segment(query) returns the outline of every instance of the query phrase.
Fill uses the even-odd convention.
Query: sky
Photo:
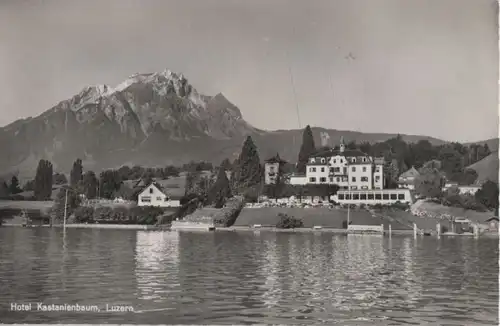
[[[0,5],[0,127],[20,118],[38,115],[60,102],[71,97],[88,85],[103,84],[115,86],[132,74],[169,70],[184,74],[199,92],[206,95],[222,93],[242,111],[244,119],[256,127],[269,130],[298,128],[307,125],[344,130],[427,135],[451,141],[473,141],[498,137],[498,58],[498,17],[495,0],[171,0],[77,0],[45,1],[1,0]]]

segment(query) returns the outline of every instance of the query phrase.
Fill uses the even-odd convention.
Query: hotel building
[[[384,183],[383,166],[384,162],[383,158],[374,158],[358,150],[352,150],[346,149],[343,139],[341,139],[340,150],[332,150],[332,149],[317,153],[310,157],[307,166],[305,175],[293,176],[290,179],[290,183],[299,185],[310,184],[337,184],[341,189],[362,190],[384,189]]]

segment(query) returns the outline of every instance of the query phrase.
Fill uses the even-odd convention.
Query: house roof
[[[411,168],[400,175],[400,178],[403,178],[416,177],[420,175],[420,173],[412,166]]]
[[[276,155],[270,158],[265,161],[267,163],[277,163],[284,164],[288,162],[286,161],[281,159],[278,152],[277,154],[276,154]]]
[[[488,219],[487,218],[486,222],[497,221],[498,223],[499,219],[498,217],[492,217]]]
[[[339,150],[328,149],[330,150],[323,150],[315,153],[310,156],[311,157],[329,157],[336,156],[355,157],[364,157],[369,156],[366,154],[359,150],[353,150],[347,149],[342,152]]]
[[[154,186],[155,187],[161,192],[165,195],[167,195],[163,187],[158,183],[153,181],[154,182],[151,182],[148,186],[144,187],[140,194],[142,194],[145,190],[151,186]]]

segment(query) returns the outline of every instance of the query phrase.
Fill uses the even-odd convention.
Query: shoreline
[[[358,232],[354,231],[349,232],[345,229],[331,228],[306,228],[282,229],[271,226],[252,227],[248,226],[217,227],[213,230],[208,230],[208,228],[201,228],[171,230],[170,225],[163,225],[159,226],[151,225],[132,225],[110,224],[67,224],[65,228],[78,229],[101,229],[116,230],[149,231],[178,232],[247,232],[258,233],[262,232],[267,233],[332,233],[342,235],[364,235],[389,236],[410,236],[414,235],[413,230],[395,230],[379,232]],[[4,224],[0,227],[37,228],[51,228],[48,224],[41,225],[25,226],[18,224]],[[486,237],[488,238],[492,237],[496,238],[500,237],[499,233],[489,232],[479,234],[480,238]],[[470,238],[474,235],[450,234],[441,234],[440,237],[453,237],[458,236],[464,238]],[[418,233],[417,236],[421,238],[427,237],[438,238],[435,234],[424,234]],[[64,228],[63,225],[53,225],[52,228]]]

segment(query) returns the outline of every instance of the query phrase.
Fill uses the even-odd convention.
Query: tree
[[[34,195],[37,200],[49,200],[52,194],[53,172],[53,168],[52,163],[46,160],[40,160],[37,169],[34,184]]]
[[[97,178],[94,172],[92,171],[87,171],[83,176],[82,185],[82,189],[83,193],[87,199],[93,199],[97,197],[98,182]]]
[[[440,151],[438,157],[442,164],[442,170],[446,173],[446,177],[450,180],[454,181],[458,181],[462,175],[464,167],[463,162],[463,157],[453,146],[444,146]]]
[[[19,186],[19,181],[17,177],[16,176],[12,176],[11,181],[9,188],[9,192],[14,195],[22,192],[22,190]]]
[[[216,208],[222,208],[227,198],[231,198],[232,194],[229,181],[227,177],[225,169],[221,166],[219,169],[216,181],[215,182],[210,189],[208,193],[208,202],[214,204]]]
[[[235,186],[239,189],[246,189],[260,185],[262,180],[262,170],[259,155],[256,147],[250,135],[245,139],[238,161],[238,165],[234,176],[235,182]]]
[[[346,149],[352,150],[356,150],[358,147],[355,141],[353,140],[351,141],[346,145]]]
[[[118,173],[118,171],[114,170],[107,170],[100,173],[100,179],[99,196],[107,199],[111,199],[115,198],[117,192],[120,188],[122,181]]]
[[[223,160],[220,167],[224,169],[225,170],[230,170],[232,165],[229,159],[227,158]]]
[[[130,180],[130,178],[132,174],[132,169],[129,169],[131,168],[127,166],[123,166],[118,169],[118,173],[120,176],[121,180]]]
[[[78,186],[82,180],[83,176],[83,172],[82,161],[81,159],[77,159],[74,163],[70,174],[70,184],[73,188],[74,187]]]
[[[57,185],[61,185],[69,183],[68,182],[65,174],[59,173],[55,173],[53,176],[53,184]]]
[[[419,176],[415,180],[415,188],[416,192],[424,196],[429,198],[433,198],[440,197],[442,193],[442,189],[445,183],[445,179],[443,177],[437,170],[433,169],[422,169]]]
[[[34,186],[35,184],[34,180],[28,180],[23,187],[23,190],[26,191],[34,191]]]
[[[316,150],[314,139],[311,127],[308,124],[305,129],[304,128],[302,143],[299,153],[298,158],[297,169],[299,173],[306,173],[306,166],[308,162],[309,158]]]
[[[481,189],[476,192],[475,197],[478,201],[484,205],[489,209],[498,209],[499,205],[499,188],[497,183],[488,180],[482,185]]]
[[[57,193],[52,212],[54,218],[60,221],[63,221],[65,212],[65,206],[66,208],[66,217],[69,218],[70,216],[80,204],[81,200],[79,195],[73,188],[67,187],[61,187],[58,193]],[[65,197],[67,193],[67,198]]]
[[[5,181],[0,180],[0,198],[6,198],[10,194],[8,185],[7,184]]]

